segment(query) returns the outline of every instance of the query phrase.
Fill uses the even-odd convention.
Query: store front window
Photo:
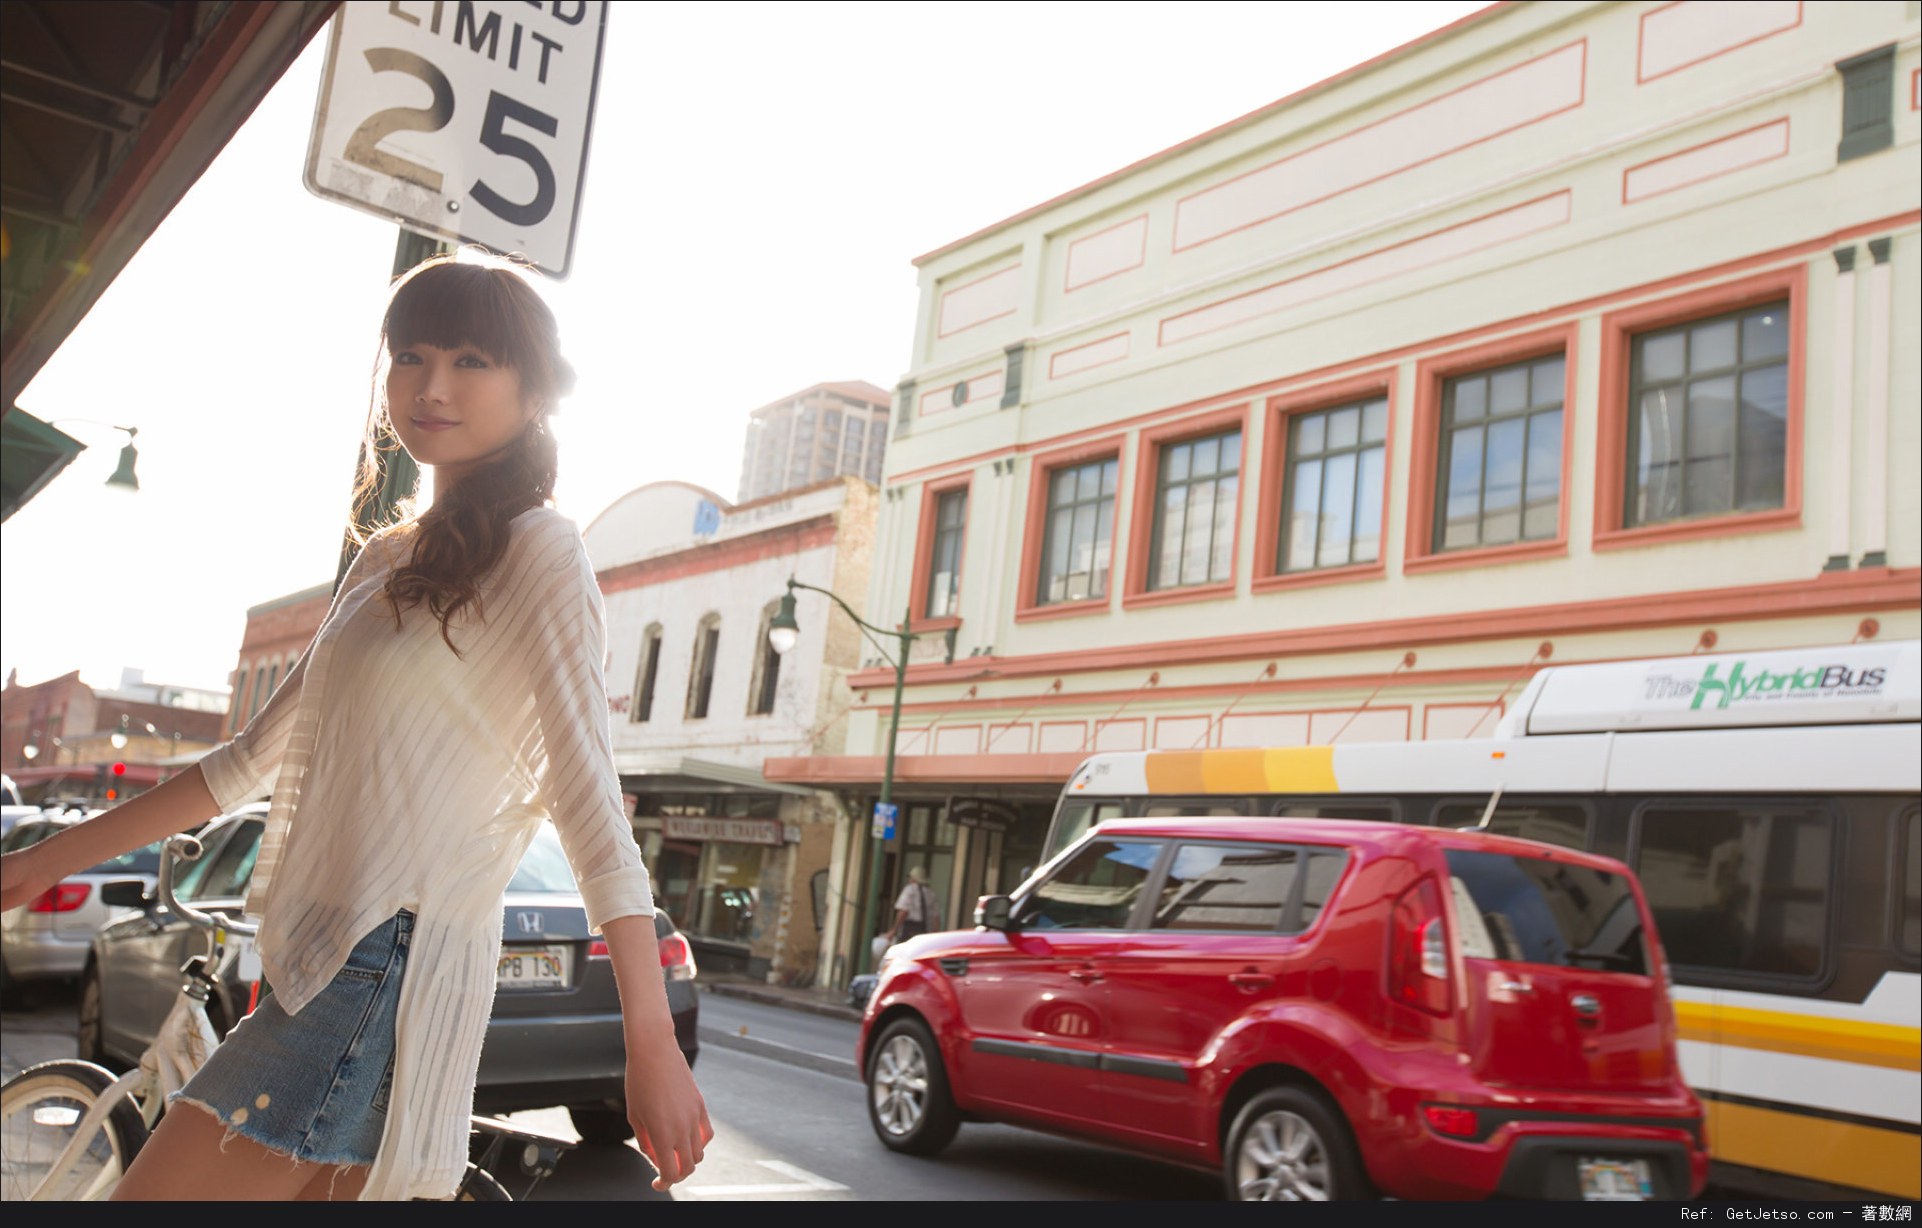
[[[783,843],[778,796],[767,794],[722,794],[644,793],[638,797],[637,818],[658,822],[663,837],[652,871],[657,902],[683,930],[694,938],[745,948],[755,937],[764,912],[760,885],[765,862]]]

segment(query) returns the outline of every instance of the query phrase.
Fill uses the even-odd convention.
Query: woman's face
[[[390,419],[401,444],[420,466],[435,468],[436,483],[456,481],[515,442],[540,409],[524,396],[518,373],[472,345],[447,350],[430,344],[418,343],[393,350],[387,381],[387,400]]]

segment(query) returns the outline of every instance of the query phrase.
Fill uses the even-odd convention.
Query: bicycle
[[[219,1044],[205,1007],[219,980],[239,957],[243,940],[254,936],[257,926],[202,912],[179,900],[174,889],[177,862],[199,860],[208,838],[239,818],[228,815],[195,835],[175,835],[165,842],[158,877],[157,897],[170,913],[209,935],[209,952],[183,964],[180,995],[137,1067],[118,1077],[95,1063],[79,1060],[50,1061],[23,1070],[0,1089],[0,1200],[104,1200],[139,1152],[164,1109],[167,1094],[185,1084]],[[473,1156],[455,1198],[462,1201],[513,1201],[496,1171],[508,1159],[529,1182],[520,1197],[526,1199],[576,1143],[488,1117],[472,1117]],[[150,905],[142,884],[140,905]]]

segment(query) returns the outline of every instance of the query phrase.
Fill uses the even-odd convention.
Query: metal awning
[[[86,445],[19,409],[13,407],[0,418],[0,521],[7,519],[58,475]]]
[[[750,791],[809,796],[816,790],[799,785],[769,781],[759,769],[674,755],[621,753],[615,753],[615,769],[625,785],[631,781],[644,782],[650,791],[714,791],[717,786],[726,791]]]

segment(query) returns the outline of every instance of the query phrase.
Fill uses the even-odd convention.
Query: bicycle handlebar
[[[244,816],[222,816],[209,824],[197,835],[182,833],[168,837],[163,845],[158,876],[158,895],[169,912],[185,921],[194,928],[208,931],[223,929],[237,936],[254,937],[259,927],[234,918],[219,917],[198,910],[180,900],[175,891],[175,869],[179,861],[197,861],[204,853],[206,840],[229,826],[242,821]]]

